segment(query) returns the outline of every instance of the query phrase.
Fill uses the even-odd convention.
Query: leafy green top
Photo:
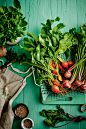
[[[20,3],[18,0],[14,0],[14,7],[10,6],[8,8],[5,6],[1,6],[0,9],[0,43],[1,47],[3,44],[4,46],[6,42],[9,41],[12,43],[14,43],[17,37],[21,37],[25,34],[24,32],[26,29],[27,22],[25,21],[25,17],[23,17],[23,15],[20,11],[21,8]]]
[[[76,45],[78,41],[77,42],[77,38],[73,35],[75,34],[69,32],[63,33],[59,30],[65,27],[66,26],[62,23],[56,24],[58,25],[53,28],[52,29],[52,24],[55,22],[60,20],[60,19],[58,16],[56,19],[52,20],[48,19],[46,23],[47,24],[43,24],[42,22],[43,28],[42,26],[41,33],[40,32],[39,36],[34,35],[36,34],[30,33],[28,30],[27,35],[31,37],[32,38],[24,38],[24,43],[25,47],[22,47],[31,53],[32,57],[32,61],[34,64],[36,60],[37,61],[43,60],[47,57],[51,58],[55,58],[55,56],[60,55],[68,50],[71,46]]]

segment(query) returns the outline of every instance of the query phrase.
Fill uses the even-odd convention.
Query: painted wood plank
[[[0,2],[0,6],[2,6],[3,5],[2,0]]]
[[[79,31],[79,27],[83,25],[85,22],[86,24],[86,0],[76,0],[77,5],[76,10],[77,8],[77,23],[78,29]]]
[[[45,23],[47,19],[51,18],[52,19],[58,16],[60,17],[62,23],[66,24],[66,26],[64,30],[62,31],[67,31],[71,28],[76,26],[79,31],[79,26],[84,24],[86,21],[86,0],[19,0],[21,3],[21,10],[23,14],[28,22],[27,30],[28,30],[31,32],[36,34],[37,35],[40,33],[42,25],[41,24],[41,23]],[[40,92],[40,88],[35,85],[33,81],[33,77],[32,76],[28,78],[27,79],[27,84],[24,89],[15,100],[13,104],[14,107],[17,103],[24,102],[29,108],[29,112],[30,110],[28,117],[31,117],[34,121],[35,126],[34,127],[33,129],[54,129],[51,127],[49,127],[44,124],[43,121],[45,118],[41,117],[39,112],[43,109],[56,109],[56,105],[43,105],[41,102],[41,97],[40,99],[41,94]],[[75,116],[81,115],[86,117],[86,113],[82,113],[79,111],[80,105],[62,105],[65,111]],[[60,128],[63,129],[73,129],[71,128],[80,129],[86,129],[85,121],[80,122],[82,123],[78,123],[74,122],[68,125]],[[12,129],[21,129],[21,120],[19,120],[15,119],[13,125]],[[13,5],[13,0],[0,0],[0,5],[5,5],[10,6],[8,5]],[[16,62],[13,66],[23,71],[25,71],[29,66],[27,65],[21,66],[17,63]],[[19,54],[23,53],[24,51],[29,57],[28,52],[27,52],[19,48],[17,45],[16,49],[15,46],[14,47]],[[20,75],[23,77],[26,75]],[[20,43],[23,45],[23,42]]]
[[[7,1],[6,0],[2,0],[3,7],[4,6],[8,5],[7,4]]]
[[[6,4],[7,2],[7,7],[12,6],[13,6],[13,0],[10,1],[8,0],[7,0]]]

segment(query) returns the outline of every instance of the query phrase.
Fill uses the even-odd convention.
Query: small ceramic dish
[[[28,107],[24,104],[20,103],[21,104],[18,104],[13,108],[14,116],[19,119],[23,119],[28,116],[29,111]]]
[[[17,37],[17,38],[14,43],[12,43],[8,41],[7,41],[6,45],[7,44],[12,46],[15,45],[21,41],[22,37]]]
[[[34,123],[32,119],[30,118],[25,118],[21,121],[21,125],[22,129],[32,129],[34,127]]]

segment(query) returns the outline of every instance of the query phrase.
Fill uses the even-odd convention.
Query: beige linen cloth
[[[0,129],[11,129],[12,127],[14,116],[14,114],[12,110],[12,103],[17,96],[19,94],[26,84],[26,78],[30,76],[32,73],[32,72],[29,74],[24,78],[23,78],[20,76],[9,70],[8,68],[9,67],[0,69]],[[13,70],[20,73],[22,73],[24,72],[22,72],[21,71],[17,69],[12,67],[12,64],[9,64]],[[26,73],[32,68],[30,67],[25,73],[24,71],[25,74]],[[3,65],[3,61],[1,59],[0,62],[1,60]]]

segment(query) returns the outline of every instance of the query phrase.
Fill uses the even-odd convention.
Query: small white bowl
[[[7,42],[6,44],[14,46],[12,45],[15,45],[21,41],[22,37],[17,37],[17,38],[14,43],[12,43],[8,41]]]
[[[21,126],[23,129],[32,129],[34,127],[34,123],[32,119],[30,118],[24,118],[21,122]],[[31,121],[32,123],[32,127],[28,128],[27,128],[24,126],[24,122],[26,119]]]

